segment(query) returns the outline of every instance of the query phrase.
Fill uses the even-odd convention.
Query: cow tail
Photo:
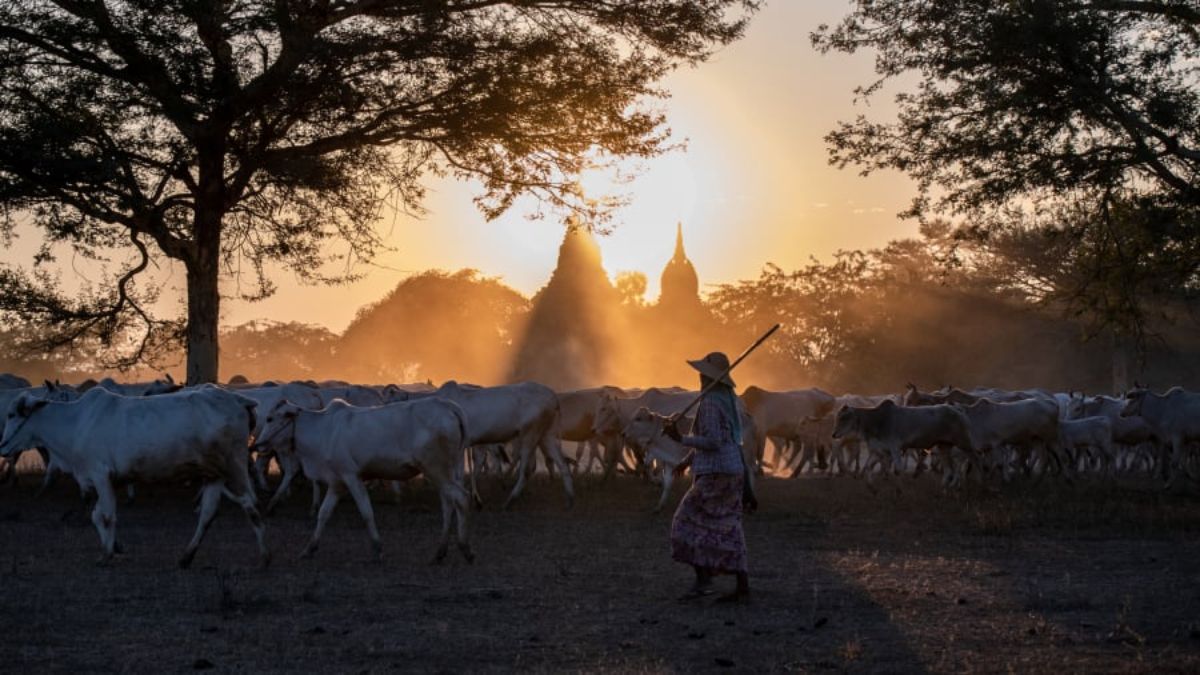
[[[467,469],[469,473],[471,499],[477,509],[483,509],[483,502],[477,489],[476,470],[473,453],[471,449],[467,428],[466,415],[461,406],[451,403],[460,433],[459,452],[464,456]]]

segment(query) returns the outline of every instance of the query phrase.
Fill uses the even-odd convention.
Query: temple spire
[[[699,303],[699,280],[693,265],[686,255],[683,242],[682,222],[677,224],[677,235],[674,256],[669,260],[662,273],[659,305],[667,307],[691,306]]]

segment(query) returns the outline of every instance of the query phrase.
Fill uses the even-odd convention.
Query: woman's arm
[[[725,433],[721,425],[721,416],[719,412],[712,409],[713,404],[707,400],[701,403],[700,409],[697,413],[695,425],[692,434],[682,438],[683,444],[701,451],[712,452],[720,451]]]

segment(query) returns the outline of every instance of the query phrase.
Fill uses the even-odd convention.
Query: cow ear
[[[48,390],[53,391],[54,387],[53,383],[47,379],[44,380],[44,385],[42,386]]]

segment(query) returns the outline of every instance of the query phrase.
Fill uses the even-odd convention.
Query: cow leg
[[[256,506],[256,498],[253,485],[250,481],[249,476],[243,476],[241,491],[232,499],[239,504],[245,513],[254,533],[259,554],[260,566],[264,568],[269,567],[271,560],[271,555],[265,540],[265,526]]]
[[[508,462],[506,468],[504,476],[506,481],[511,480],[516,473],[523,474],[516,479],[521,483],[523,479],[527,479],[527,469],[528,459],[521,458],[521,454],[525,452],[524,448],[514,445],[512,454],[510,452],[510,460],[513,455],[517,455],[516,460]]]
[[[301,558],[311,558],[319,547],[319,539],[341,495],[346,489],[336,480],[329,484],[324,500],[319,510],[314,531],[309,542],[301,553]]]
[[[561,475],[564,489],[567,499],[567,508],[569,509],[573,507],[575,497],[571,473],[567,466],[561,450],[561,444],[558,438],[550,432],[542,437],[540,446],[548,465],[552,462]]]
[[[659,513],[669,500],[671,490],[674,480],[674,471],[675,467],[664,463],[662,470],[662,488],[659,501],[653,511],[655,513]]]
[[[291,485],[295,477],[298,472],[295,466],[290,462],[280,461],[281,467],[282,479],[268,503],[265,510],[266,515],[271,515],[280,502],[287,497],[290,492]]]
[[[321,487],[319,481],[315,480],[311,480],[311,500],[309,514],[310,518],[316,517],[322,500]]]
[[[267,480],[267,474],[271,457],[271,453],[257,453],[253,462],[253,477],[257,486],[261,491],[265,492],[269,490],[269,486]]]
[[[216,515],[222,493],[223,485],[219,482],[212,482],[204,485],[201,490],[200,499],[200,506],[197,527],[192,538],[178,562],[179,567],[185,569],[189,567],[200,544],[204,537],[211,522]]]
[[[455,507],[457,546],[467,563],[473,563],[475,556],[468,540],[468,500],[463,487],[452,482],[451,499]]]
[[[598,451],[597,444],[594,438],[590,438],[583,441],[579,442],[578,447],[582,450],[576,454],[582,458],[578,459],[574,471],[574,475],[585,475],[591,472],[594,463],[598,456]]]
[[[92,521],[98,532],[100,538],[103,552],[98,564],[108,564],[114,555],[116,546],[115,530],[116,520],[116,499],[114,490],[110,479],[106,476],[94,484],[97,495],[97,500],[92,513]]]
[[[443,484],[439,486],[439,498],[442,514],[442,529],[438,547],[431,564],[438,564],[442,563],[447,555],[453,510],[452,501],[448,492],[447,481],[443,480]]]
[[[38,490],[35,494],[35,498],[39,498],[49,491],[56,482],[59,472],[58,468],[51,462],[45,462],[44,467],[42,481]],[[15,461],[13,461],[12,466],[15,466]]]
[[[527,473],[526,469],[533,449],[527,442],[521,441],[516,449],[519,456],[517,462],[515,462],[517,479],[513,488],[502,507],[504,509],[508,509],[512,502],[523,492],[527,478]]]
[[[354,475],[348,475],[341,477],[348,491],[355,502],[367,528],[376,562],[382,560],[382,546],[380,537],[377,529],[372,506],[367,490],[359,478]]]
[[[762,461],[765,454],[768,437],[765,428],[761,429],[755,427],[755,435],[754,458],[757,466],[761,466]]]

